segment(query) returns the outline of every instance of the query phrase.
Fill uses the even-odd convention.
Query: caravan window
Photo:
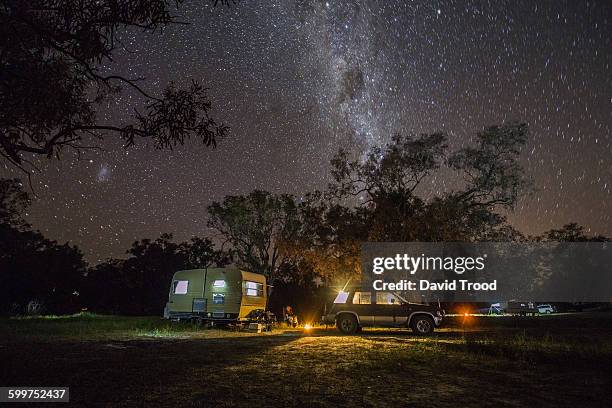
[[[249,281],[245,281],[246,296],[250,296],[261,297],[263,296],[263,284],[261,283]]]
[[[219,293],[213,293],[213,304],[224,304],[225,294]]]
[[[178,281],[174,281],[173,284],[174,285],[173,289],[173,293],[176,294],[187,294],[189,280],[180,280]]]
[[[215,280],[213,283],[213,287],[218,288],[224,288],[226,285],[225,280]]]

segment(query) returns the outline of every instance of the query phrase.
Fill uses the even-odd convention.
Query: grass
[[[233,336],[237,334],[227,330],[203,330],[194,324],[181,322],[173,322],[154,316],[143,316],[137,317],[106,315],[99,315],[87,312],[72,315],[60,316],[51,316],[0,318],[0,331],[3,335],[5,343],[22,342],[60,342],[73,341],[80,342],[103,341],[121,341],[140,340],[148,338],[172,338],[177,339],[223,337]]]
[[[341,336],[333,329],[316,329],[306,333],[298,330],[277,330],[269,334],[240,333],[227,330],[199,330],[192,325],[171,323],[158,318],[79,315],[68,317],[0,320],[0,385],[69,385],[72,401],[82,404],[96,402],[102,405],[137,406],[249,406],[289,407],[382,406],[442,407],[447,406],[499,406],[504,407],[545,406],[605,406],[612,389],[612,314],[554,316],[531,319],[473,317],[464,322],[461,317],[449,317],[446,327],[429,338],[418,337],[405,330],[366,329],[360,336]]]
[[[0,319],[0,329],[6,333],[5,341],[31,341],[35,342],[58,341],[78,341],[131,340],[156,333],[160,335],[165,334],[173,336],[179,336],[189,333],[196,333],[198,328],[193,325],[168,322],[158,317],[133,317],[102,315],[97,315],[89,313],[81,313],[76,315],[62,316],[23,317]]]

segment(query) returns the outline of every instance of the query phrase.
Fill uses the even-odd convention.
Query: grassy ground
[[[230,407],[235,406],[303,407],[368,406],[418,407],[471,406],[523,407],[528,406],[608,406],[612,393],[612,315],[600,313],[587,315],[563,315],[529,318],[491,317],[449,318],[445,328],[430,338],[415,337],[409,331],[372,329],[358,336],[339,336],[334,329],[318,329],[308,332],[280,329],[268,334],[241,333],[223,330],[199,330],[193,326],[166,322],[158,318],[79,315],[70,318],[0,319],[0,385],[70,386],[70,401],[82,405]]]

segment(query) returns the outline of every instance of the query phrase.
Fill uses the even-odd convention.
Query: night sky
[[[155,94],[171,80],[183,85],[192,79],[203,80],[209,87],[215,116],[231,127],[230,133],[213,151],[194,140],[172,151],[157,151],[143,142],[126,150],[115,134],[102,143],[103,150],[86,151],[79,159],[67,150],[60,161],[39,161],[42,172],[32,177],[37,198],[28,215],[28,220],[50,238],[80,245],[91,264],[110,256],[122,257],[132,241],[170,231],[180,240],[206,233],[206,205],[229,194],[244,194],[256,188],[299,195],[325,187],[329,179],[329,160],[340,147],[349,148],[358,158],[372,146],[388,141],[393,133],[447,131],[452,148],[468,145],[478,129],[509,120],[529,123],[531,138],[521,157],[538,190],[521,200],[510,220],[523,233],[534,234],[575,220],[596,233],[612,235],[612,117],[612,87],[610,64],[612,7],[610,2],[494,1],[489,2],[283,1],[241,2],[231,7],[213,7],[205,1],[188,2],[177,13],[188,25],[177,25],[151,35],[134,30],[120,34],[125,46],[106,67],[129,77],[146,76],[145,86]],[[125,121],[140,100],[127,88],[120,98],[101,108],[101,121]],[[443,172],[425,187],[425,194],[453,189],[453,177]],[[17,171],[4,169],[2,176],[20,175]]]

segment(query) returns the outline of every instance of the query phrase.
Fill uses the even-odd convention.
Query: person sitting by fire
[[[298,320],[297,316],[294,312],[292,307],[288,305],[285,309],[284,312],[284,319],[287,325],[287,326],[292,327],[294,328],[298,326]]]

